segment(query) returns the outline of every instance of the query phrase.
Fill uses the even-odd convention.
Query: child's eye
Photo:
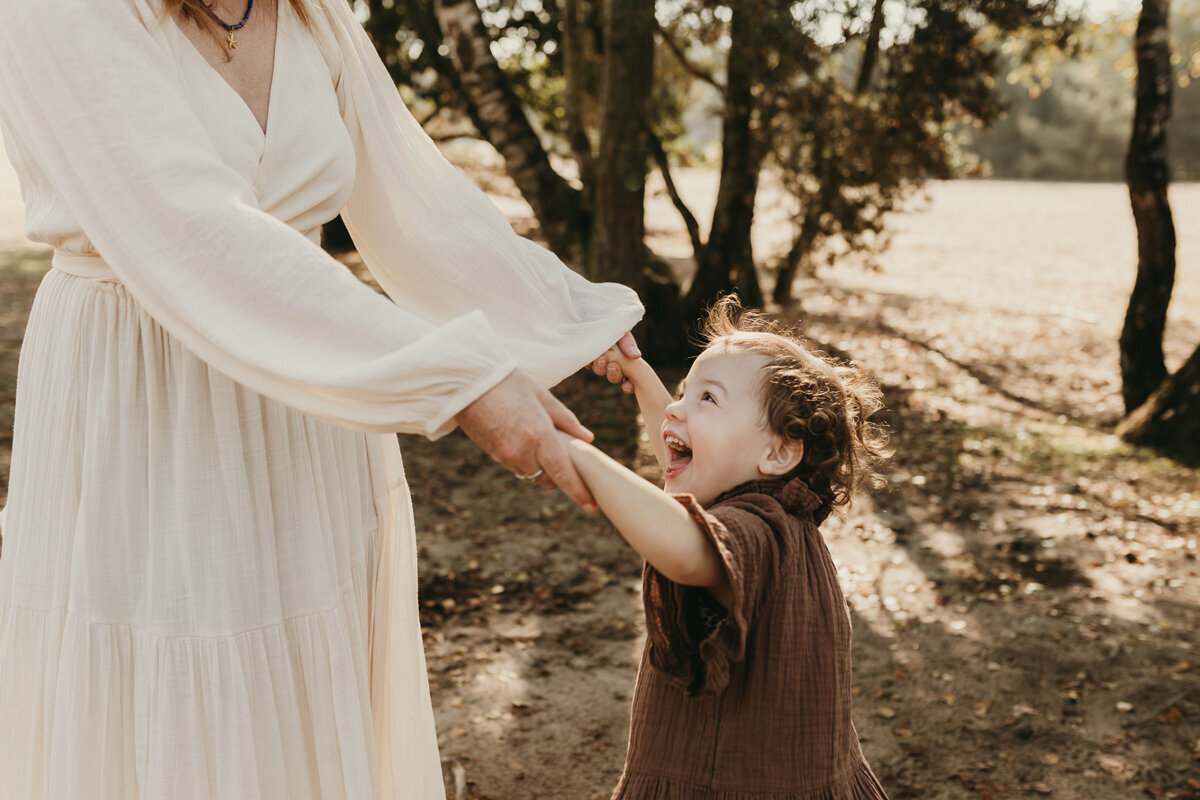
[[[711,392],[705,391],[702,395],[701,400],[703,401],[710,402],[716,405],[716,398]]]

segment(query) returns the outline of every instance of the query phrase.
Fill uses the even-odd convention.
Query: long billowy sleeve
[[[613,283],[593,284],[565,266],[553,253],[515,234],[507,220],[481,190],[447,162],[405,106],[385,68],[345,1],[326,0],[325,8],[340,64],[337,90],[358,163],[355,184],[343,213],[347,226],[366,265],[395,303],[437,324],[480,309],[522,370],[544,385],[553,385],[603,352],[642,317],[642,307],[632,289]]]
[[[309,414],[355,429],[439,433],[450,427],[452,416],[514,369],[518,363],[482,311],[464,308],[458,315],[426,315],[402,308],[366,287],[306,237],[258,208],[254,187],[222,161],[175,81],[175,64],[162,36],[155,10],[143,0],[0,0],[0,54],[0,110],[6,130],[36,162],[96,249],[143,308],[196,355],[245,385]]]

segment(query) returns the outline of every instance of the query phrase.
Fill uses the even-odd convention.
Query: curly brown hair
[[[719,346],[755,352],[768,359],[761,383],[765,421],[772,432],[803,444],[802,460],[787,477],[800,477],[830,510],[848,505],[855,489],[864,483],[877,489],[886,483],[877,469],[892,455],[885,429],[869,418],[883,407],[881,393],[875,381],[857,364],[840,362],[806,346],[796,330],[783,327],[760,313],[743,309],[735,295],[722,297],[710,308],[701,330],[704,348]]]

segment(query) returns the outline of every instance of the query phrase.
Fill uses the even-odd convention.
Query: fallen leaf
[[[1125,713],[1131,712],[1135,706],[1131,703],[1126,701],[1121,701],[1116,703],[1116,708],[1118,712]]]
[[[1183,719],[1183,712],[1176,706],[1171,706],[1165,710],[1157,717],[1157,721],[1163,724],[1177,724]]]
[[[453,727],[448,733],[448,737],[453,740],[457,740],[466,736],[468,732],[463,727]]]
[[[1098,766],[1103,770],[1111,775],[1115,775],[1123,771],[1125,767],[1125,763],[1122,759],[1106,754],[1100,754],[1097,758]]]
[[[895,712],[892,708],[888,707],[880,707],[877,711],[877,715],[882,718],[887,719],[891,719],[895,717]]]
[[[1049,765],[1054,765],[1058,764],[1060,760],[1057,754],[1048,752],[1043,754],[1041,758],[1042,763]]]

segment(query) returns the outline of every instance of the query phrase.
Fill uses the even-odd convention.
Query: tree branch
[[[667,157],[661,141],[651,130],[649,138],[651,154],[663,177],[667,191],[675,207],[680,214],[686,227],[693,250],[693,258],[698,260],[704,245],[701,239],[698,222],[680,195],[672,178]]]
[[[725,88],[710,72],[691,63],[686,56],[681,45],[677,42],[665,28],[660,25],[656,24],[655,29],[663,42],[672,53],[686,72],[717,89],[721,93],[725,93]]]

